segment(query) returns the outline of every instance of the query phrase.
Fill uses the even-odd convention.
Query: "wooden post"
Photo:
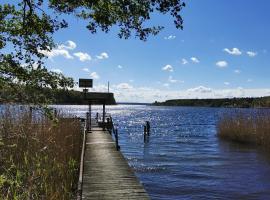
[[[30,105],[29,110],[29,120],[31,124],[32,122],[32,117],[33,113],[33,109]]]
[[[96,121],[98,124],[99,115],[98,111],[96,114]]]
[[[146,121],[146,131],[149,136],[150,134],[150,122],[148,121]]]
[[[105,120],[105,102],[103,105],[103,116],[102,121],[104,124]]]
[[[103,130],[105,130],[105,101],[103,104],[103,114],[102,118]]]
[[[89,130],[91,133],[91,102],[89,102]]]
[[[86,115],[86,129],[88,132],[89,128],[89,112],[87,112]]]
[[[144,142],[146,142],[146,125],[144,125]]]
[[[118,131],[116,128],[115,132],[115,136],[116,146],[117,151],[119,151],[120,147],[118,141]]]
[[[57,109],[54,109],[54,116],[56,119],[57,115]]]

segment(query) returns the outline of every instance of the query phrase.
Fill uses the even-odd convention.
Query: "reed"
[[[219,121],[217,126],[218,136],[230,140],[242,143],[246,143],[253,144],[260,146],[262,146],[270,151],[270,110],[256,110],[258,111],[250,112],[236,111],[233,113],[225,114]]]
[[[81,145],[82,141],[81,132],[81,126],[78,119],[69,119],[58,116],[58,123],[55,123],[42,115],[36,113],[34,117],[30,111],[26,108],[9,108],[4,109],[1,113],[0,126],[1,126],[0,133],[0,199],[72,199],[76,189],[78,178],[78,173]]]

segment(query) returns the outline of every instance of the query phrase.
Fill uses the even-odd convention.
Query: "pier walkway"
[[[117,151],[115,143],[112,138],[108,131],[103,131],[102,128],[98,127],[97,124],[92,124],[92,131],[86,134],[85,150],[84,159],[83,175],[82,188],[82,199],[104,199],[117,200],[121,199],[126,200],[130,199],[135,200],[142,200],[149,199],[148,195],[136,177],[134,173],[123,156],[120,151]]]

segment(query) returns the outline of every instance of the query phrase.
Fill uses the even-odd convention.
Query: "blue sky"
[[[87,22],[71,17],[66,18],[69,23],[69,28],[57,32],[54,37],[59,46],[50,53],[46,52],[49,56],[47,63],[49,69],[59,71],[78,80],[78,78],[94,78],[94,87],[91,91],[106,91],[107,81],[110,81],[111,91],[115,93],[117,101],[148,102],[179,98],[214,98],[270,95],[270,26],[269,22],[270,16],[270,0],[237,0],[233,1],[223,0],[215,1],[211,0],[197,1],[185,0],[187,5],[181,14],[184,19],[184,30],[177,30],[174,26],[172,17],[164,15],[154,15],[150,23],[158,25],[164,25],[165,29],[157,36],[149,38],[147,43],[133,37],[127,40],[119,39],[117,35],[117,28],[113,28],[108,34],[100,32],[93,35],[85,27]]]

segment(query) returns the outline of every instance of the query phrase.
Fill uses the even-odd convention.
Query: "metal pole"
[[[108,80],[108,94],[109,92],[109,88],[110,84]]]

